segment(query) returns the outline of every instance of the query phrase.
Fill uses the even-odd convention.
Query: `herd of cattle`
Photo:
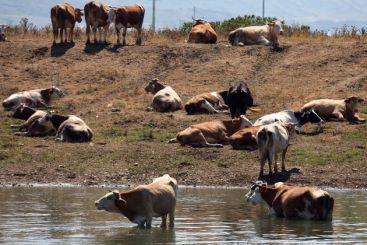
[[[158,79],[154,79],[145,87],[145,91],[154,94],[148,110],[159,112],[171,112],[183,109],[189,114],[212,114],[221,113],[230,114],[231,119],[205,122],[190,126],[177,134],[169,143],[177,143],[194,147],[221,147],[225,144],[230,144],[234,149],[259,150],[260,168],[259,178],[262,179],[264,166],[267,160],[269,167],[269,177],[278,172],[277,165],[277,157],[280,152],[282,157],[281,168],[285,171],[285,157],[291,137],[297,132],[305,132],[302,126],[308,123],[316,123],[321,128],[324,121],[331,119],[346,120],[352,123],[362,123],[367,121],[356,114],[358,105],[365,100],[357,96],[352,96],[341,100],[323,99],[310,101],[297,111],[286,110],[262,116],[252,123],[245,115],[248,110],[260,113],[259,109],[253,108],[254,102],[252,95],[245,81],[238,81],[224,91],[214,91],[196,95],[184,104],[173,88],[162,83]],[[19,130],[15,135],[30,136],[42,136],[55,135],[57,140],[69,142],[84,142],[92,140],[93,132],[82,119],[74,115],[61,115],[51,110],[51,105],[54,100],[64,97],[64,93],[58,88],[54,86],[50,88],[25,91],[12,94],[1,103],[5,110],[13,112],[12,116],[26,121],[20,125],[10,125]],[[136,44],[142,44],[141,34],[145,11],[143,6],[135,5],[120,7],[112,7],[93,1],[86,4],[83,10],[74,7],[70,4],[59,4],[50,9],[55,43],[60,29],[61,42],[73,41],[73,29],[76,22],[81,22],[84,14],[87,26],[87,43],[90,43],[90,30],[93,30],[94,42],[98,44],[97,31],[99,31],[99,42],[106,42],[106,35],[110,23],[114,23],[117,35],[117,43],[120,44],[120,29],[124,28],[122,45],[126,44],[126,29],[132,27],[136,28],[138,33]],[[141,185],[127,192],[111,191],[94,203],[99,210],[121,213],[131,221],[141,226],[151,227],[152,217],[162,217],[162,227],[166,226],[166,219],[169,214],[169,225],[173,227],[177,190],[177,181],[168,175],[164,175],[148,185]],[[295,217],[322,220],[331,220],[334,200],[328,193],[317,188],[290,186],[279,182],[272,186],[258,180],[247,195],[247,200],[255,205],[263,199],[278,216],[291,218]],[[230,33],[228,40],[233,45],[260,44],[278,46],[278,34],[282,32],[281,21],[274,21],[263,26],[239,28]],[[196,20],[189,35],[188,42],[195,43],[215,43],[218,37],[210,24],[200,20]],[[70,29],[68,38],[65,29]],[[8,27],[1,26],[1,30]]]

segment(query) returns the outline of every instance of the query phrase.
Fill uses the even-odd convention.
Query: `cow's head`
[[[303,125],[309,122],[311,123],[315,123],[320,124],[324,122],[316,112],[312,109],[313,110],[307,111],[302,113],[298,119],[300,125]]]
[[[274,33],[274,34],[279,35],[279,34],[283,34],[283,31],[282,24],[284,24],[284,21],[276,20],[277,21],[273,21],[267,24],[272,28],[272,29]]]
[[[253,186],[252,184],[250,191],[246,194],[246,198],[247,202],[251,202],[254,205],[259,204],[263,199],[261,193],[266,192],[267,185],[266,183],[261,181],[257,181]]]
[[[358,112],[358,103],[363,103],[364,101],[365,100],[357,96],[352,96],[347,98],[344,101],[346,104],[347,109],[353,112]]]
[[[51,99],[56,99],[64,97],[65,95],[58,87],[54,86],[53,85],[50,91]]]
[[[198,25],[202,25],[206,23],[207,22],[201,19],[193,19],[193,27],[197,26]]]
[[[111,212],[120,213],[120,210],[118,206],[124,207],[122,206],[126,205],[126,201],[122,199],[118,190],[114,190],[109,192],[105,195],[99,199],[95,201],[95,205],[98,210],[104,210],[108,212]]]
[[[25,120],[26,120],[32,115],[35,113],[35,110],[27,106],[23,103],[21,103],[15,110],[14,114],[11,116],[14,118]]]
[[[165,87],[163,84],[159,83],[159,79],[155,78],[151,80],[145,88],[145,91],[148,93],[156,94],[157,92]]]
[[[110,23],[115,22],[116,15],[117,9],[112,7],[110,7],[108,11],[108,16],[107,23]]]
[[[76,8],[75,11],[75,17],[77,22],[80,23],[82,21],[82,17],[84,14],[83,15],[83,10],[82,10],[78,8]]]

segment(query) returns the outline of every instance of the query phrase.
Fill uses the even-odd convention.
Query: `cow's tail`
[[[317,203],[316,203],[318,211],[318,215],[320,220],[331,221],[332,219],[332,215],[334,203],[334,199],[327,194],[324,195],[317,198]]]
[[[231,45],[234,45],[235,40],[236,36],[236,32],[231,32],[228,37],[228,40]]]
[[[262,146],[266,146],[270,144],[273,140],[273,136],[272,132],[268,131],[267,131],[266,127],[263,127],[257,134],[257,141],[259,148]]]
[[[141,14],[140,18],[141,16],[141,25],[143,25],[145,13],[145,8],[141,5],[137,5],[140,7],[141,11],[140,14]]]

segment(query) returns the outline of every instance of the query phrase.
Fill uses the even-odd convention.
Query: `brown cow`
[[[176,138],[171,139],[168,143],[174,143],[178,142],[182,145],[190,145],[194,147],[223,147],[223,144],[227,144],[230,136],[236,132],[240,129],[246,127],[253,125],[243,114],[238,119],[226,120],[222,121],[218,120],[214,121],[206,122],[194,125],[182,131],[177,134]]]
[[[94,39],[94,43],[98,43],[96,35],[97,29],[99,30],[99,42],[102,42],[102,28],[103,30],[103,34],[104,40],[103,42],[106,43],[106,38],[108,29],[110,24],[108,21],[108,11],[109,13],[111,7],[95,1],[91,1],[85,5],[84,9],[86,25],[86,31],[87,39],[86,44],[90,44],[90,30],[92,27],[93,31]]]
[[[199,20],[194,20],[194,23],[191,31],[190,32],[188,40],[189,43],[201,43],[212,44],[216,43],[217,39],[217,35],[216,33],[209,23],[205,22],[204,20],[198,19]]]
[[[257,148],[256,134],[261,126],[254,126],[250,127],[241,129],[229,137],[229,142],[233,148],[234,149],[254,150],[258,149]]]
[[[132,222],[137,224],[141,228],[151,228],[152,218],[155,217],[162,217],[161,227],[165,227],[167,215],[169,215],[169,226],[174,227],[174,219],[176,203],[177,190],[178,188],[176,180],[165,173],[162,177],[154,179],[153,182],[147,185],[141,185],[127,192],[120,192],[117,190],[108,193],[96,201],[95,204],[98,210],[104,210],[108,212],[112,212],[121,214],[128,218]]]
[[[59,28],[60,30],[60,43],[67,42],[67,28],[70,28],[69,37],[70,42],[73,42],[73,32],[75,25],[76,20],[79,24],[82,20],[82,18],[83,14],[81,9],[77,8],[76,8],[72,5],[68,3],[63,3],[65,4],[58,4],[51,8],[51,19],[52,23],[54,40],[53,39],[53,44],[56,44],[56,40],[58,36]],[[63,36],[63,34],[65,29],[65,40]]]
[[[123,46],[127,45],[126,44],[126,40],[127,28],[135,27],[137,31],[137,35],[136,44],[141,46],[142,40],[141,36],[142,32],[142,28],[145,12],[144,6],[135,4],[136,5],[124,6],[115,8],[111,8],[108,14],[108,22],[110,23],[114,22],[117,36],[117,45],[120,45],[120,29],[124,27],[123,36]]]
[[[263,201],[265,201],[269,207],[278,217],[307,219],[327,221],[331,221],[334,203],[334,200],[328,192],[312,187],[308,187],[292,186],[286,185],[281,182],[276,183],[273,185],[269,185],[261,181],[257,181],[251,188],[251,189],[246,196],[248,202],[250,202],[255,205]]]
[[[228,107],[225,103],[228,91],[224,91],[220,92],[211,92],[199,94],[190,99],[185,105],[185,109],[188,114],[210,113],[229,113]]]

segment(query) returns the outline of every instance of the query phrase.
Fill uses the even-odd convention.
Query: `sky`
[[[285,20],[286,24],[304,24],[309,25],[313,29],[326,30],[330,30],[341,27],[345,24],[349,26],[363,27],[367,27],[367,0],[265,0],[265,16],[275,17]],[[245,15],[262,15],[262,0],[156,0],[156,22],[157,28],[175,27],[179,27],[183,22],[191,20],[195,8],[197,18],[202,18],[208,21],[220,21],[233,17]],[[59,0],[0,0],[1,11],[0,18],[0,24],[17,24],[22,17],[27,17],[30,22],[38,26],[44,26],[50,23],[49,11],[52,6],[63,1]],[[152,0],[107,0],[102,2],[113,6],[126,5],[136,3],[141,4],[145,7],[146,11],[144,26],[149,27],[152,22]],[[81,8],[89,1],[77,0],[66,0],[75,6]],[[80,25],[85,25],[84,20]]]

